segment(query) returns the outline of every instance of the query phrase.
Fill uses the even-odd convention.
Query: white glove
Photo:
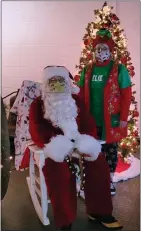
[[[84,135],[82,134],[77,137],[75,141],[74,146],[79,152],[83,154],[87,154],[91,156],[89,157],[84,157],[85,159],[89,161],[93,161],[97,159],[101,151],[101,144],[95,139],[91,136],[89,135],[84,134]]]
[[[58,162],[63,162],[65,158],[67,155],[71,155],[73,151],[74,147],[74,143],[72,142],[66,137],[62,135],[59,135],[51,139],[50,143],[46,144],[44,150],[45,159],[46,158],[50,158],[55,161]]]

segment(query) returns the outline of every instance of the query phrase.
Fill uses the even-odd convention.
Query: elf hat
[[[103,28],[104,29],[100,29],[96,34],[96,37],[93,42],[93,48],[95,48],[97,44],[103,43],[108,45],[109,49],[112,51],[115,45],[114,41],[113,41],[111,33],[107,29]]]

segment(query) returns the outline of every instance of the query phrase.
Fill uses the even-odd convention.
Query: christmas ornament
[[[123,57],[122,59],[121,57],[121,63],[126,64],[127,62],[127,57]]]
[[[133,135],[136,136],[138,136],[138,131],[135,131]]]
[[[135,69],[133,68],[135,67],[131,66],[130,65],[129,70],[133,71]]]
[[[135,72],[133,71],[129,71],[132,78],[135,74]]]
[[[127,146],[126,144],[122,144],[121,146],[124,150]]]
[[[89,39],[85,39],[84,42],[84,43],[87,47],[90,43],[90,40]]]
[[[75,75],[74,77],[74,81],[77,83],[80,79],[80,76],[79,75]]]
[[[111,13],[110,16],[111,21],[114,23],[115,23],[119,24],[120,20],[119,19],[115,14]]]
[[[90,59],[88,60],[92,59],[92,54],[88,54],[87,57],[87,59]]]
[[[138,117],[139,116],[139,112],[137,111],[133,111],[133,117]]]
[[[133,146],[136,146],[137,144],[137,142],[135,140],[133,143]]]

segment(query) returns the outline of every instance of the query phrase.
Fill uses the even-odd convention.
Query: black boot
[[[123,229],[123,225],[122,227],[119,222],[112,216],[98,216],[88,215],[89,222],[90,221],[95,221],[99,223],[107,229],[112,230],[119,230]]]
[[[63,228],[58,228],[57,231],[71,231],[71,229],[72,225],[68,225],[70,226],[61,227]]]

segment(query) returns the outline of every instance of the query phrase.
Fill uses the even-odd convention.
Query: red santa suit
[[[74,175],[65,160],[66,157],[71,155],[76,148],[81,153],[89,154],[89,157],[85,157],[83,165],[84,166],[85,180],[84,188],[85,196],[86,210],[87,214],[94,216],[112,216],[112,203],[110,191],[110,174],[108,166],[105,160],[105,156],[103,154],[99,154],[101,150],[101,146],[98,141],[94,138],[96,135],[95,124],[93,119],[87,111],[85,104],[78,96],[78,87],[72,85],[68,71],[63,67],[47,67],[44,71],[44,79],[42,97],[38,97],[31,105],[29,119],[29,127],[32,139],[36,145],[44,149],[45,156],[46,160],[43,169],[48,191],[52,205],[55,223],[57,227],[63,227],[72,224],[76,218],[77,204],[76,181],[75,173]],[[48,85],[48,80],[54,76],[64,76],[66,83],[66,93],[58,93],[58,94],[49,92]],[[70,162],[77,161],[77,158],[72,158]]]

